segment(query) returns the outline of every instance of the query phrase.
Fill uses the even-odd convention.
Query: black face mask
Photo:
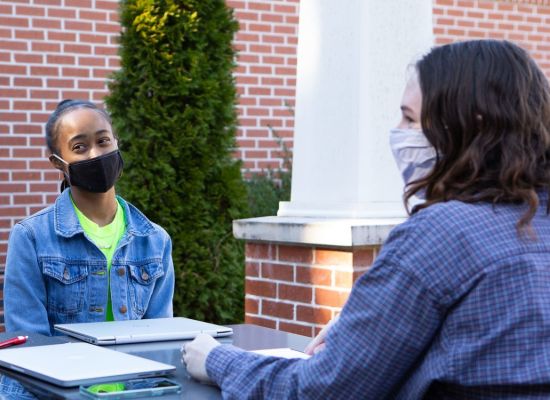
[[[123,167],[123,159],[118,149],[112,152],[91,159],[75,162],[68,165],[68,174],[67,178],[71,186],[76,186],[89,192],[98,193],[102,193],[106,192],[113,187],[115,183],[121,175]],[[67,164],[66,161],[55,155],[54,156]]]

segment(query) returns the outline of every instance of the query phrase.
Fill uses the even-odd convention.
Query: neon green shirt
[[[77,207],[71,197],[72,203],[79,221],[84,231],[91,241],[99,248],[106,258],[107,262],[107,276],[109,278],[113,255],[119,242],[125,232],[125,224],[124,211],[117,199],[117,210],[114,218],[112,222],[106,226],[100,227],[94,222],[87,218]],[[108,297],[106,315],[106,321],[114,321],[111,298],[110,283],[108,279]]]

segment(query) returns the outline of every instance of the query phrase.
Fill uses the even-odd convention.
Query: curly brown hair
[[[539,204],[538,190],[548,191],[550,182],[550,92],[548,80],[530,56],[520,47],[507,41],[487,40],[478,40],[455,43],[434,48],[415,64],[422,94],[421,125],[424,133],[437,152],[438,156],[433,170],[425,177],[411,183],[404,195],[406,203],[417,191],[425,191],[426,201],[412,208],[412,214],[435,203],[455,200],[466,202],[481,202],[527,204],[527,209],[518,222],[518,231],[529,226]]]

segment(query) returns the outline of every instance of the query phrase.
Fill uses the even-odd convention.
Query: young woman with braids
[[[550,172],[550,92],[547,79],[524,50],[507,41],[482,40],[457,43],[435,48],[416,63],[415,72],[408,83],[401,103],[402,121],[390,134],[390,145],[406,183],[405,201],[416,195],[426,200],[413,207],[410,218],[391,232],[372,268],[357,281],[337,322],[315,339],[307,351],[314,354],[309,360],[267,357],[243,351],[202,335],[183,348],[183,361],[193,377],[218,384],[227,399],[265,398],[306,399],[519,399],[550,398],[550,225],[549,206]]]

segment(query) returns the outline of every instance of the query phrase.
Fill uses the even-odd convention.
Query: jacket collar
[[[71,237],[84,231],[80,224],[70,198],[70,188],[67,188],[56,200],[54,207],[54,222],[55,232],[59,235],[65,237]],[[145,236],[152,234],[155,230],[154,225],[136,208],[117,195],[117,199],[120,203],[124,211],[126,223],[126,235]]]

